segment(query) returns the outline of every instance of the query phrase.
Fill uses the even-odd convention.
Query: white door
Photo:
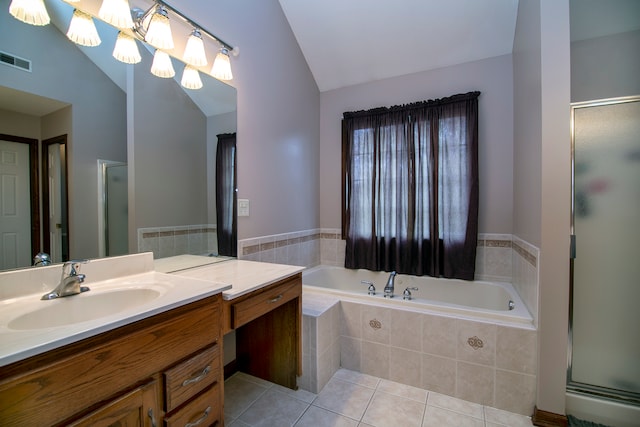
[[[0,269],[6,269],[31,266],[31,224],[30,193],[29,148],[28,144],[0,140]]]

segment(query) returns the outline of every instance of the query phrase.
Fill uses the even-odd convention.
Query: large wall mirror
[[[42,27],[27,25],[11,17],[6,2],[0,11],[0,52],[31,63],[29,71],[0,62],[0,214],[0,269],[30,266],[36,251],[50,251],[54,262],[75,258],[91,258],[152,250],[156,258],[185,254],[234,256],[236,244],[228,244],[235,249],[219,251],[217,238],[216,173],[216,154],[219,139],[236,134],[236,89],[202,72],[203,89],[185,90],[179,83],[184,65],[173,58],[177,78],[161,79],[150,74],[152,54],[142,43],[138,43],[143,60],[135,65],[124,65],[111,56],[117,33],[115,29],[95,19],[102,44],[92,48],[79,47],[64,36],[74,7],[60,0],[45,0],[53,24]],[[14,216],[22,221],[19,227],[12,223]],[[14,167],[22,170],[20,178],[14,172]]]

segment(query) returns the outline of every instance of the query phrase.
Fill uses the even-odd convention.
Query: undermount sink
[[[41,305],[36,309],[23,314],[11,320],[8,324],[8,328],[15,330],[26,330],[39,329],[63,326],[97,319],[145,304],[159,297],[162,293],[155,289],[141,287],[143,288],[124,288],[98,292],[92,291],[77,295],[46,301],[40,301]]]

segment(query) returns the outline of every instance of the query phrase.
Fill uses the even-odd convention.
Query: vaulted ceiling
[[[282,8],[321,92],[346,86],[438,68],[510,53],[512,53],[519,0],[279,0]],[[576,41],[640,29],[640,0],[569,0],[571,17],[571,40]]]

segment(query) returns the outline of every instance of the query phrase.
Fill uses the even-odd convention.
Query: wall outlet
[[[248,199],[238,199],[237,202],[237,215],[240,217],[247,217],[249,216],[250,208],[250,203]]]

